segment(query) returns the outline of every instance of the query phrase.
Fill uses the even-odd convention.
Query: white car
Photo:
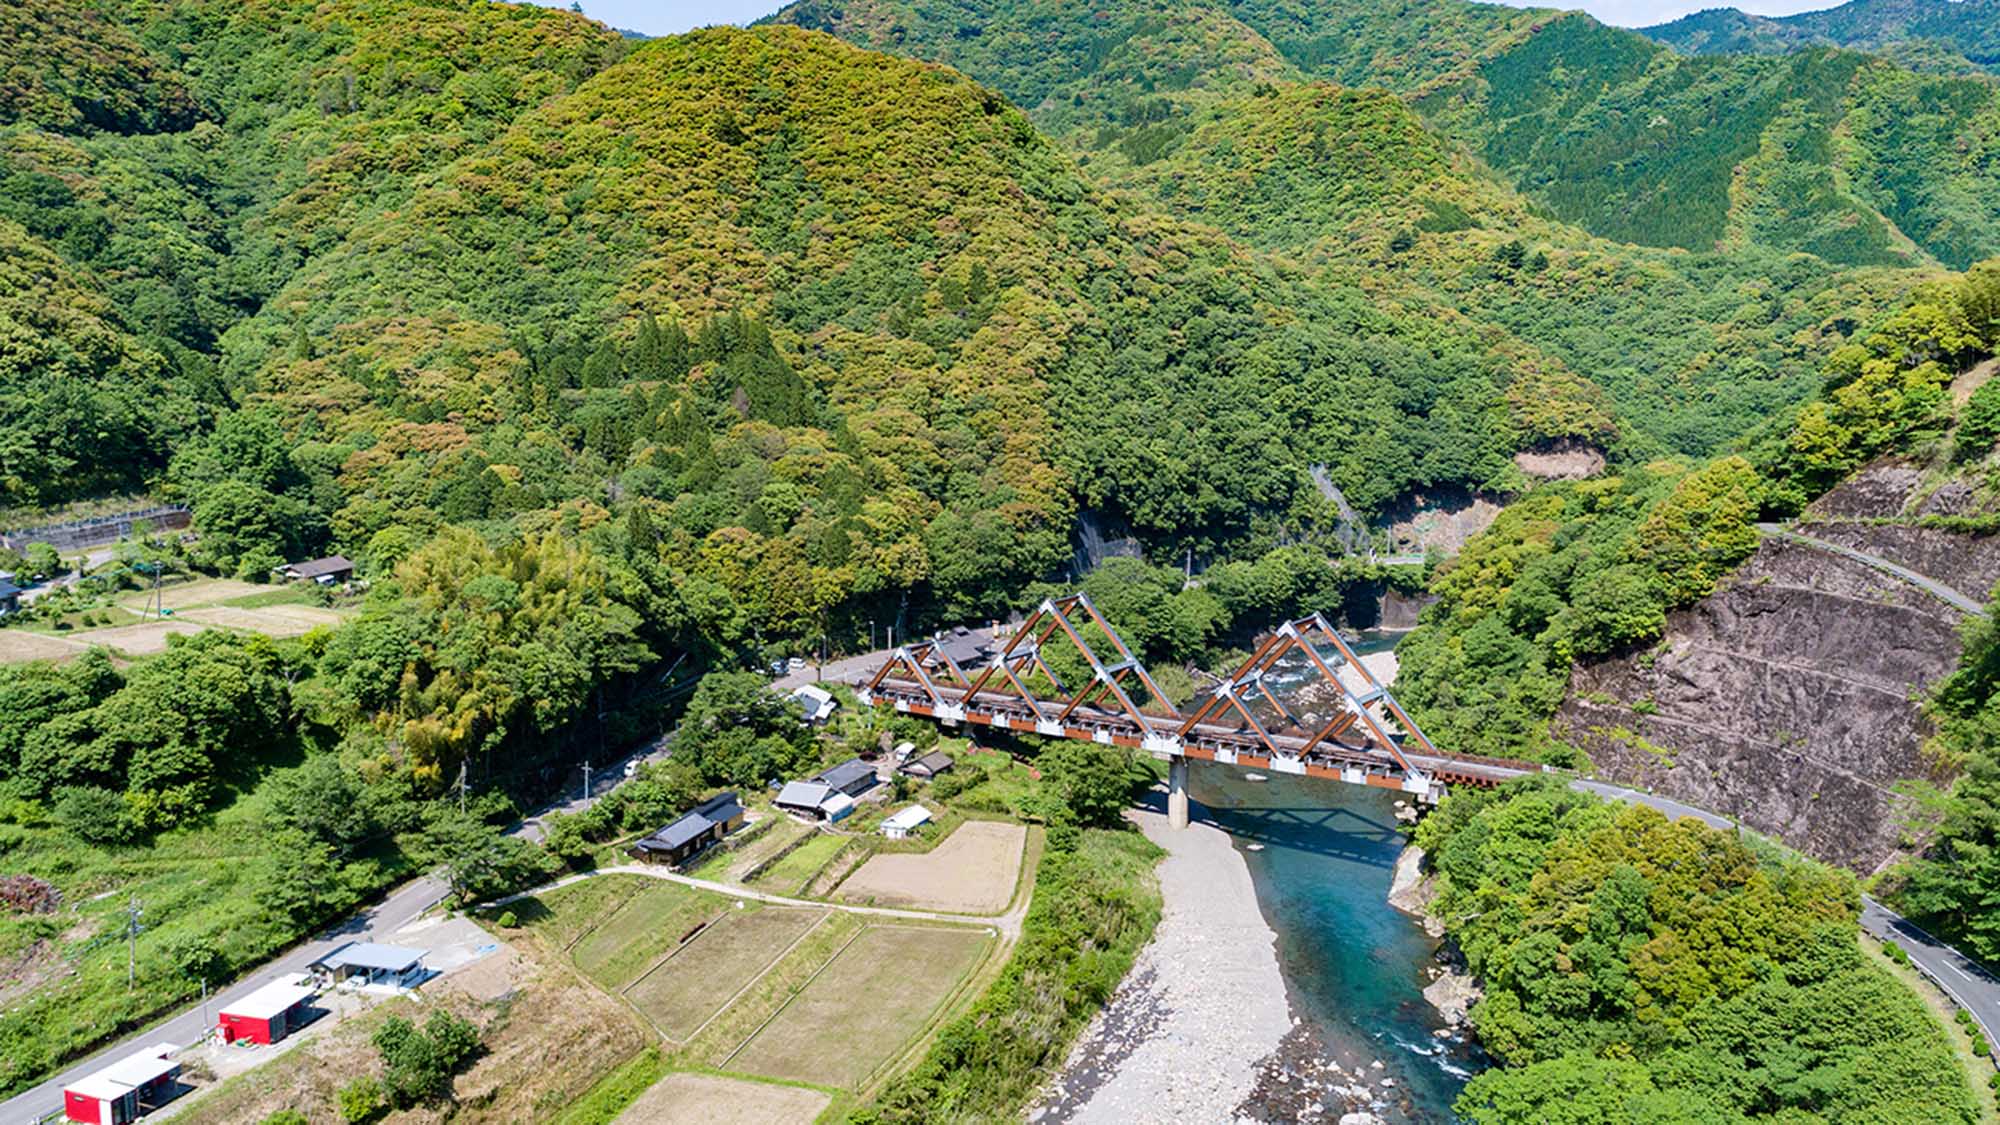
[[[793,673],[797,673],[805,671],[808,667],[808,663],[803,657],[791,657],[788,663],[789,671]]]

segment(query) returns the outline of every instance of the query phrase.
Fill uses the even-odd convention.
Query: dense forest
[[[1988,157],[1996,90],[1981,78],[1918,72],[1856,52],[1819,50],[1794,57],[1679,56],[1637,33],[1604,26],[1581,14],[1455,2],[1382,6],[1348,0],[1187,0],[1170,4],[1126,2],[1079,7],[1050,0],[968,0],[922,6],[898,0],[802,0],[775,18],[829,30],[867,46],[947,62],[998,88],[1076,151],[1140,163],[1159,159],[1193,136],[1203,111],[1222,98],[1296,80],[1384,88],[1406,97],[1443,134],[1473,151],[1550,214],[1600,236],[1647,245],[1703,250],[1759,245],[1850,264],[1966,264],[2000,251]]]
[[[1505,1064],[1472,1078],[1455,1108],[1473,1122],[1848,1121],[1973,1122],[1978,1114],[1941,1030],[1914,995],[1863,957],[1852,936],[1860,898],[1850,877],[1685,819],[1672,823],[1651,808],[1608,803],[1541,778],[1487,793],[1459,795],[1420,825],[1416,839],[1433,856],[1442,889],[1435,908],[1485,988],[1472,1014],[1483,1044]]]
[[[1733,8],[1711,8],[1641,31],[1650,38],[1687,54],[1781,54],[1822,46],[1853,48],[1883,54],[1915,69],[1964,74],[1976,67],[1990,69],[2000,61],[2000,31],[1995,24],[1995,9],[1989,0],[1851,0],[1835,7],[1776,17],[1755,15]]]
[[[654,732],[670,667],[760,667],[772,656],[995,616],[1081,583],[1179,695],[1276,619],[1340,604],[1388,578],[1340,545],[1342,507],[1368,520],[1435,488],[1520,499],[1430,583],[1440,599],[1406,649],[1404,700],[1454,750],[1571,760],[1545,732],[1574,660],[1642,645],[1754,548],[1756,519],[1790,513],[1873,455],[1948,434],[1971,450],[2000,434],[2000,391],[1953,404],[1951,374],[2000,346],[2000,273],[1969,265],[2000,250],[1990,81],[1842,50],[1691,59],[1580,16],[1460,3],[1133,2],[810,0],[769,26],[636,43],[571,12],[474,0],[24,0],[0,11],[0,501],[17,514],[128,492],[189,503],[199,540],[147,547],[201,572],[260,580],[282,561],[338,550],[358,561],[369,591],[346,625],[282,642],[212,631],[129,665],[101,654],[0,670],[0,858],[86,898],[139,882],[152,909],[144,1012],[97,974],[66,977],[0,1013],[0,1091],[252,964],[420,867],[442,866],[461,899],[529,878],[716,785],[754,785],[810,763],[815,748],[755,676],[710,674],[686,708],[696,742],[535,849],[492,831],[579,758]],[[1962,1117],[1955,1085],[1909,1095],[1903,1067],[1929,1066],[1938,1044],[1850,948],[1854,888],[1828,873],[1537,789],[1459,802],[1425,829],[1459,911],[1451,926],[1493,988],[1481,1029],[1508,1067],[1468,1092],[1469,1117],[1510,1121],[1584,1090],[1661,1114],[1715,1096],[1741,1116]],[[1098,830],[1119,804],[1085,800],[1091,831],[1056,861],[995,1004],[1033,994],[1037,1020],[1072,1032],[1107,991],[1158,907],[1130,889],[1150,855]],[[1992,636],[1979,632],[1932,708],[1969,777],[1939,814],[1939,847],[1904,876],[1902,902],[1988,953],[1995,849]],[[940,1105],[1013,1106],[1054,1039],[972,1013],[876,1106],[883,1120],[923,1120]],[[1753,1067],[1748,1045],[1855,1004],[1880,1018]],[[1579,448],[1609,456],[1598,479],[1536,484],[1516,455]],[[67,939],[47,915],[0,920],[0,956],[30,964]],[[1145,554],[1077,574],[1072,538],[1085,519]],[[72,943],[102,960],[108,928]]]

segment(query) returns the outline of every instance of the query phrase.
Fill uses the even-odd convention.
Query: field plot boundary
[[[873,927],[865,923],[824,961],[763,1021],[754,1029],[716,1065],[716,1069],[726,1070],[731,1062],[792,1004],[795,999],[814,983],[827,968]]]
[[[767,975],[781,961],[802,943],[834,913],[826,907],[815,911],[808,908],[763,903],[755,914],[772,911],[788,914],[813,914],[812,920],[778,952],[762,960],[733,992],[703,1016],[699,1023],[683,1034],[674,1034],[632,996],[633,991],[656,973],[667,971],[691,949],[703,942],[738,940],[732,923],[751,915],[731,913],[705,927],[700,934],[674,947],[619,990],[619,995],[668,1041],[680,1045],[691,1042],[718,1017]]]
[[[859,1035],[866,1044],[887,1043],[880,1055],[845,1043],[819,1042],[800,1048],[805,1054],[865,1058],[866,1068],[847,1074],[779,1072],[751,1067],[743,1072],[818,1086],[857,1090],[905,1056],[908,1044],[927,1035],[943,1013],[955,1007],[967,982],[997,949],[1008,943],[991,927],[901,921],[866,925],[819,967],[776,1010],[718,1064],[718,1068],[745,1068],[743,1056],[804,1004],[819,1005],[822,999],[811,994],[830,970],[844,963],[861,965],[860,977],[853,989],[853,1012],[891,1013],[881,1028],[861,1027]],[[855,947],[873,934],[889,937],[912,934],[941,934],[967,941],[963,963],[924,1000],[884,1003],[862,985],[881,973],[878,961],[857,962],[848,959],[865,956]],[[887,964],[907,963],[908,951],[892,948],[869,954]],[[919,1012],[921,1016],[905,1029],[895,1027],[895,1013]],[[836,1023],[845,1027],[858,1021],[846,1014]],[[814,1029],[808,1021],[803,1025],[809,1033],[824,1035],[826,1028]],[[820,1016],[810,1011],[800,1019],[810,1021]]]

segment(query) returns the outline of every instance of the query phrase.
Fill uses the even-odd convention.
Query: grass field
[[[979,914],[999,914],[1013,896],[1027,833],[1023,826],[989,821],[966,821],[934,849],[925,853],[886,853],[873,856],[843,883],[838,898],[855,902]]]
[[[776,893],[795,894],[835,855],[846,842],[847,838],[820,832],[798,847],[752,881],[753,886]]]
[[[935,1012],[990,946],[992,937],[981,930],[891,925],[869,927],[829,964],[730,1061],[730,1069],[796,1081],[854,1089],[897,1053],[931,1020]]]
[[[823,910],[753,905],[730,913],[626,989],[626,997],[670,1039],[684,1042],[740,990],[773,962],[827,912]]]
[[[859,915],[838,910],[803,938],[797,947],[778,961],[682,1048],[680,1061],[688,1065],[724,1068],[730,1057],[787,1003],[836,953],[865,928]]]
[[[564,953],[646,887],[649,881],[638,875],[615,874],[585,880],[516,902],[510,909],[526,925],[534,929],[544,943],[559,953]]]
[[[722,897],[668,882],[645,880],[646,886],[609,917],[575,944],[570,953],[577,967],[598,984],[615,991],[644,972],[655,960],[676,946],[691,929],[720,915],[729,905]]]
[[[734,851],[717,855],[704,862],[694,874],[705,879],[736,882],[741,880],[742,874],[813,829],[791,817],[774,811],[767,811],[762,815],[771,821],[770,827],[763,830],[759,837]]]
[[[616,1119],[616,1125],[809,1125],[828,1105],[831,1099],[822,1092],[800,1087],[776,1085],[720,1076],[681,1072],[668,1074]]]

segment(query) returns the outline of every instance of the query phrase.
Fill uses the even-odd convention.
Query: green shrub
[[[518,919],[513,911],[508,910],[501,913],[497,920],[497,925],[505,929],[512,929],[518,927]]]
[[[309,1118],[301,1111],[294,1109],[285,1109],[274,1112],[262,1119],[261,1125],[310,1125]]]
[[[338,1111],[342,1120],[350,1125],[365,1125],[380,1118],[389,1108],[388,1093],[382,1081],[372,1076],[363,1076],[343,1086],[337,1094]]]

